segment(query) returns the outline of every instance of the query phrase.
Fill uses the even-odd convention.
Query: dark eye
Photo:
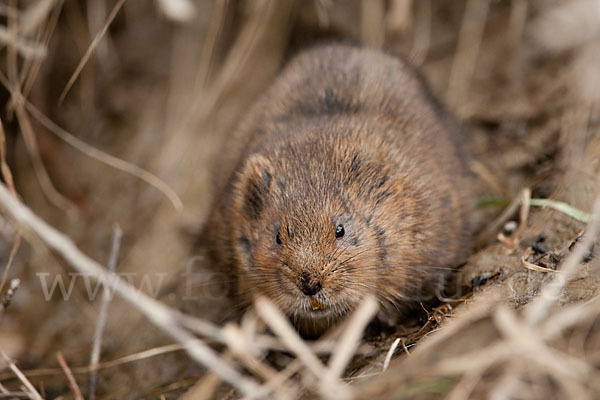
[[[336,229],[336,237],[337,239],[341,238],[345,235],[345,231],[343,225],[338,225]]]
[[[276,237],[276,242],[278,245],[282,245],[281,236],[279,232],[277,232]]]

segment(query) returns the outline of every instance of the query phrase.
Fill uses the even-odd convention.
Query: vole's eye
[[[343,225],[342,226],[341,224],[337,226],[336,231],[336,237],[337,239],[341,238],[345,235],[345,231]]]
[[[276,242],[278,245],[282,245],[282,242],[280,232],[277,232],[276,237]]]

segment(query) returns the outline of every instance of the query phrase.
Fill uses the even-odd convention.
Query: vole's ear
[[[268,159],[258,154],[254,154],[248,158],[242,171],[240,180],[238,183],[238,194],[237,199],[239,208],[251,219],[257,219],[260,215],[264,207],[266,195],[269,193],[273,180],[273,170],[272,165]]]

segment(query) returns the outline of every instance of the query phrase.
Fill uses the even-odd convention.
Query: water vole
[[[343,45],[327,45],[305,51],[292,60],[241,121],[227,148],[227,157],[231,160],[222,169],[224,187],[207,224],[206,232],[212,261],[231,272],[242,300],[250,300],[257,295],[267,296],[279,306],[303,332],[319,333],[351,311],[367,293],[374,293],[388,313],[402,313],[441,287],[449,271],[463,261],[469,248],[469,222],[471,184],[460,133],[451,120],[447,118],[419,77],[403,60],[379,51]]]

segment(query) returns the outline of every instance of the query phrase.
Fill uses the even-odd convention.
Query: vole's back
[[[334,118],[342,114],[346,116],[360,115],[396,123],[396,127],[402,134],[394,136],[406,143],[416,141],[439,141],[442,146],[451,142],[454,148],[460,136],[454,127],[451,132],[440,132],[438,124],[451,123],[443,113],[439,105],[412,67],[399,58],[374,50],[342,45],[329,45],[315,48],[304,52],[290,62],[283,72],[255,106],[237,132],[239,140],[247,148],[248,140],[255,145],[260,145],[259,141],[266,139],[265,135],[286,136],[284,131],[264,129],[265,124],[276,126],[304,123],[311,119]]]

